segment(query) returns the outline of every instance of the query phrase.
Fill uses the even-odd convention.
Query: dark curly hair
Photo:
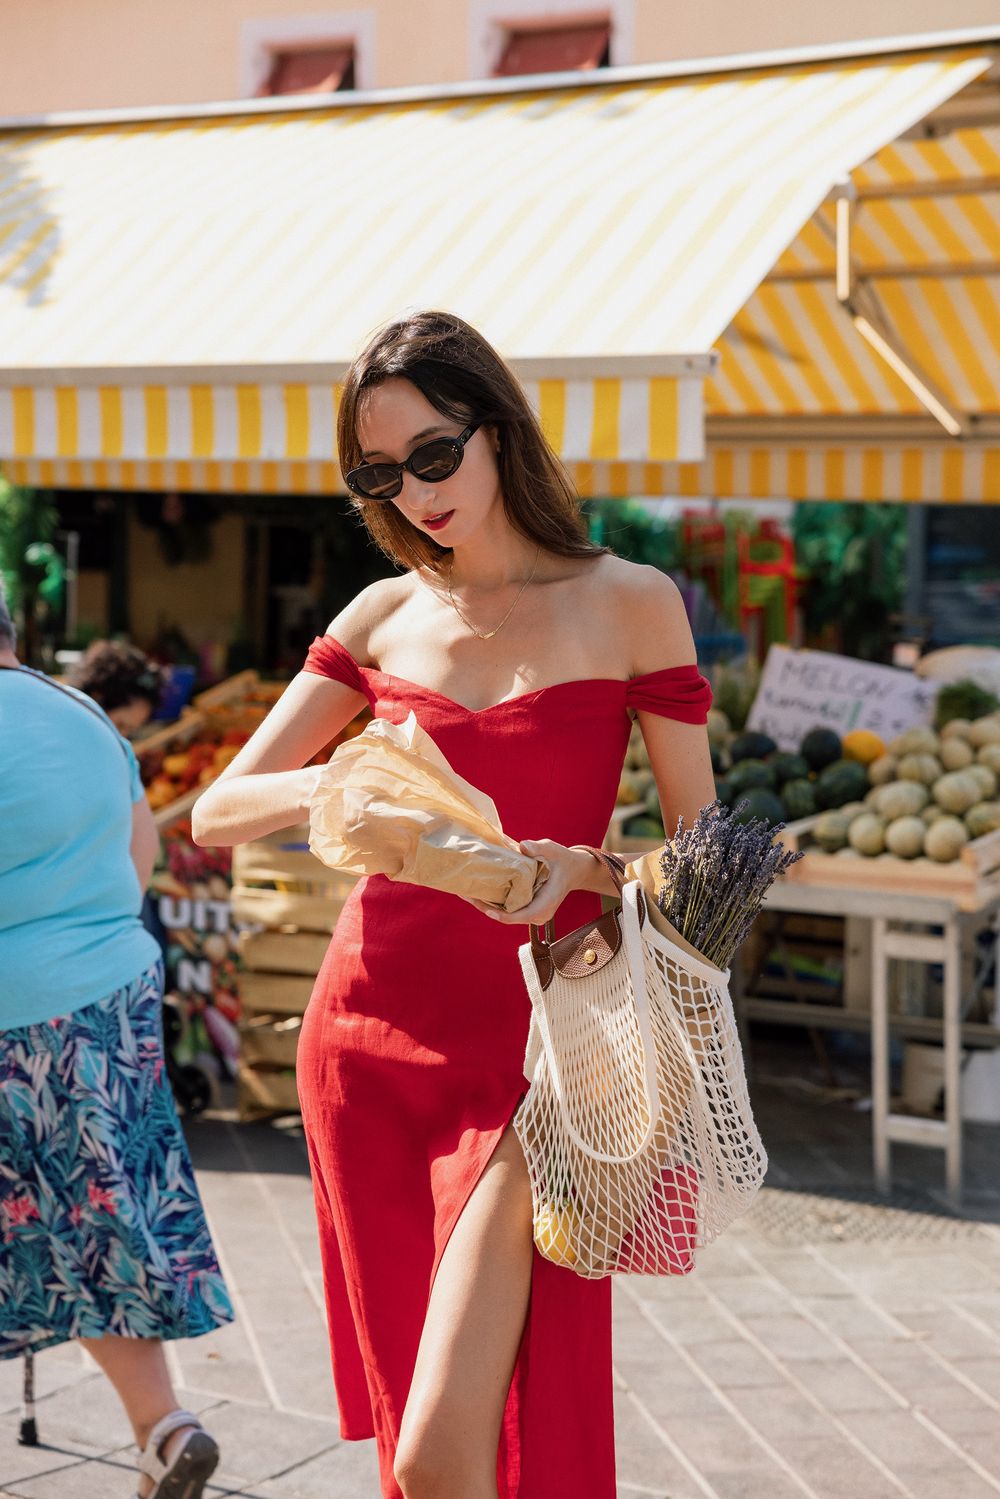
[[[147,701],[154,710],[159,701],[162,688],[162,672],[139,648],[124,643],[111,641],[95,641],[87,650],[84,656],[68,675],[69,683],[89,696],[108,712],[124,706],[137,699]]]

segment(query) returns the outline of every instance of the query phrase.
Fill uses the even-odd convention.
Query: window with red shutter
[[[329,92],[354,88],[354,47],[347,45],[319,48],[275,51],[268,77],[258,90],[259,96]]]
[[[609,65],[611,23],[606,21],[571,24],[540,28],[509,29],[503,51],[493,76],[511,76],[539,73],[588,70]]]

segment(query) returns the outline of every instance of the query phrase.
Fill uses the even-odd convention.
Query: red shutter
[[[318,49],[295,51],[283,51],[275,54],[269,76],[258,92],[262,96],[336,91],[340,89],[353,87],[354,61],[354,49],[348,45]]]
[[[500,60],[494,71],[494,76],[505,76],[593,69],[606,64],[610,40],[610,23],[511,31]]]

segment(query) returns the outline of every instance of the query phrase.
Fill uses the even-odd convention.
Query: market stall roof
[[[531,79],[436,90],[245,103],[163,114],[58,117],[0,127],[0,452],[14,477],[68,483],[187,482],[208,487],[332,478],[337,380],[373,327],[408,306],[445,305],[483,329],[520,371],[557,452],[581,463],[702,457],[702,383],[712,366],[712,346],[839,179],[976,81],[990,65],[975,34],[961,46],[898,44],[849,57],[821,54]]]
[[[646,474],[646,482],[676,486],[680,492],[763,497],[1000,501],[1000,67],[996,62],[971,88],[853,170],[844,191],[848,220],[839,258],[848,284],[838,287],[837,201],[823,203],[726,331],[719,345],[721,363],[706,388],[710,450],[707,464]],[[859,320],[876,329],[886,347],[861,334]],[[908,380],[894,370],[885,352],[901,357]]]

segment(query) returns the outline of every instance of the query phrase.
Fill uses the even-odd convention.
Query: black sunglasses
[[[378,501],[389,501],[401,494],[404,469],[423,482],[436,483],[451,477],[461,465],[466,444],[479,427],[481,423],[472,423],[456,437],[434,438],[417,446],[403,463],[365,463],[347,473],[345,479],[350,490],[361,497]]]

